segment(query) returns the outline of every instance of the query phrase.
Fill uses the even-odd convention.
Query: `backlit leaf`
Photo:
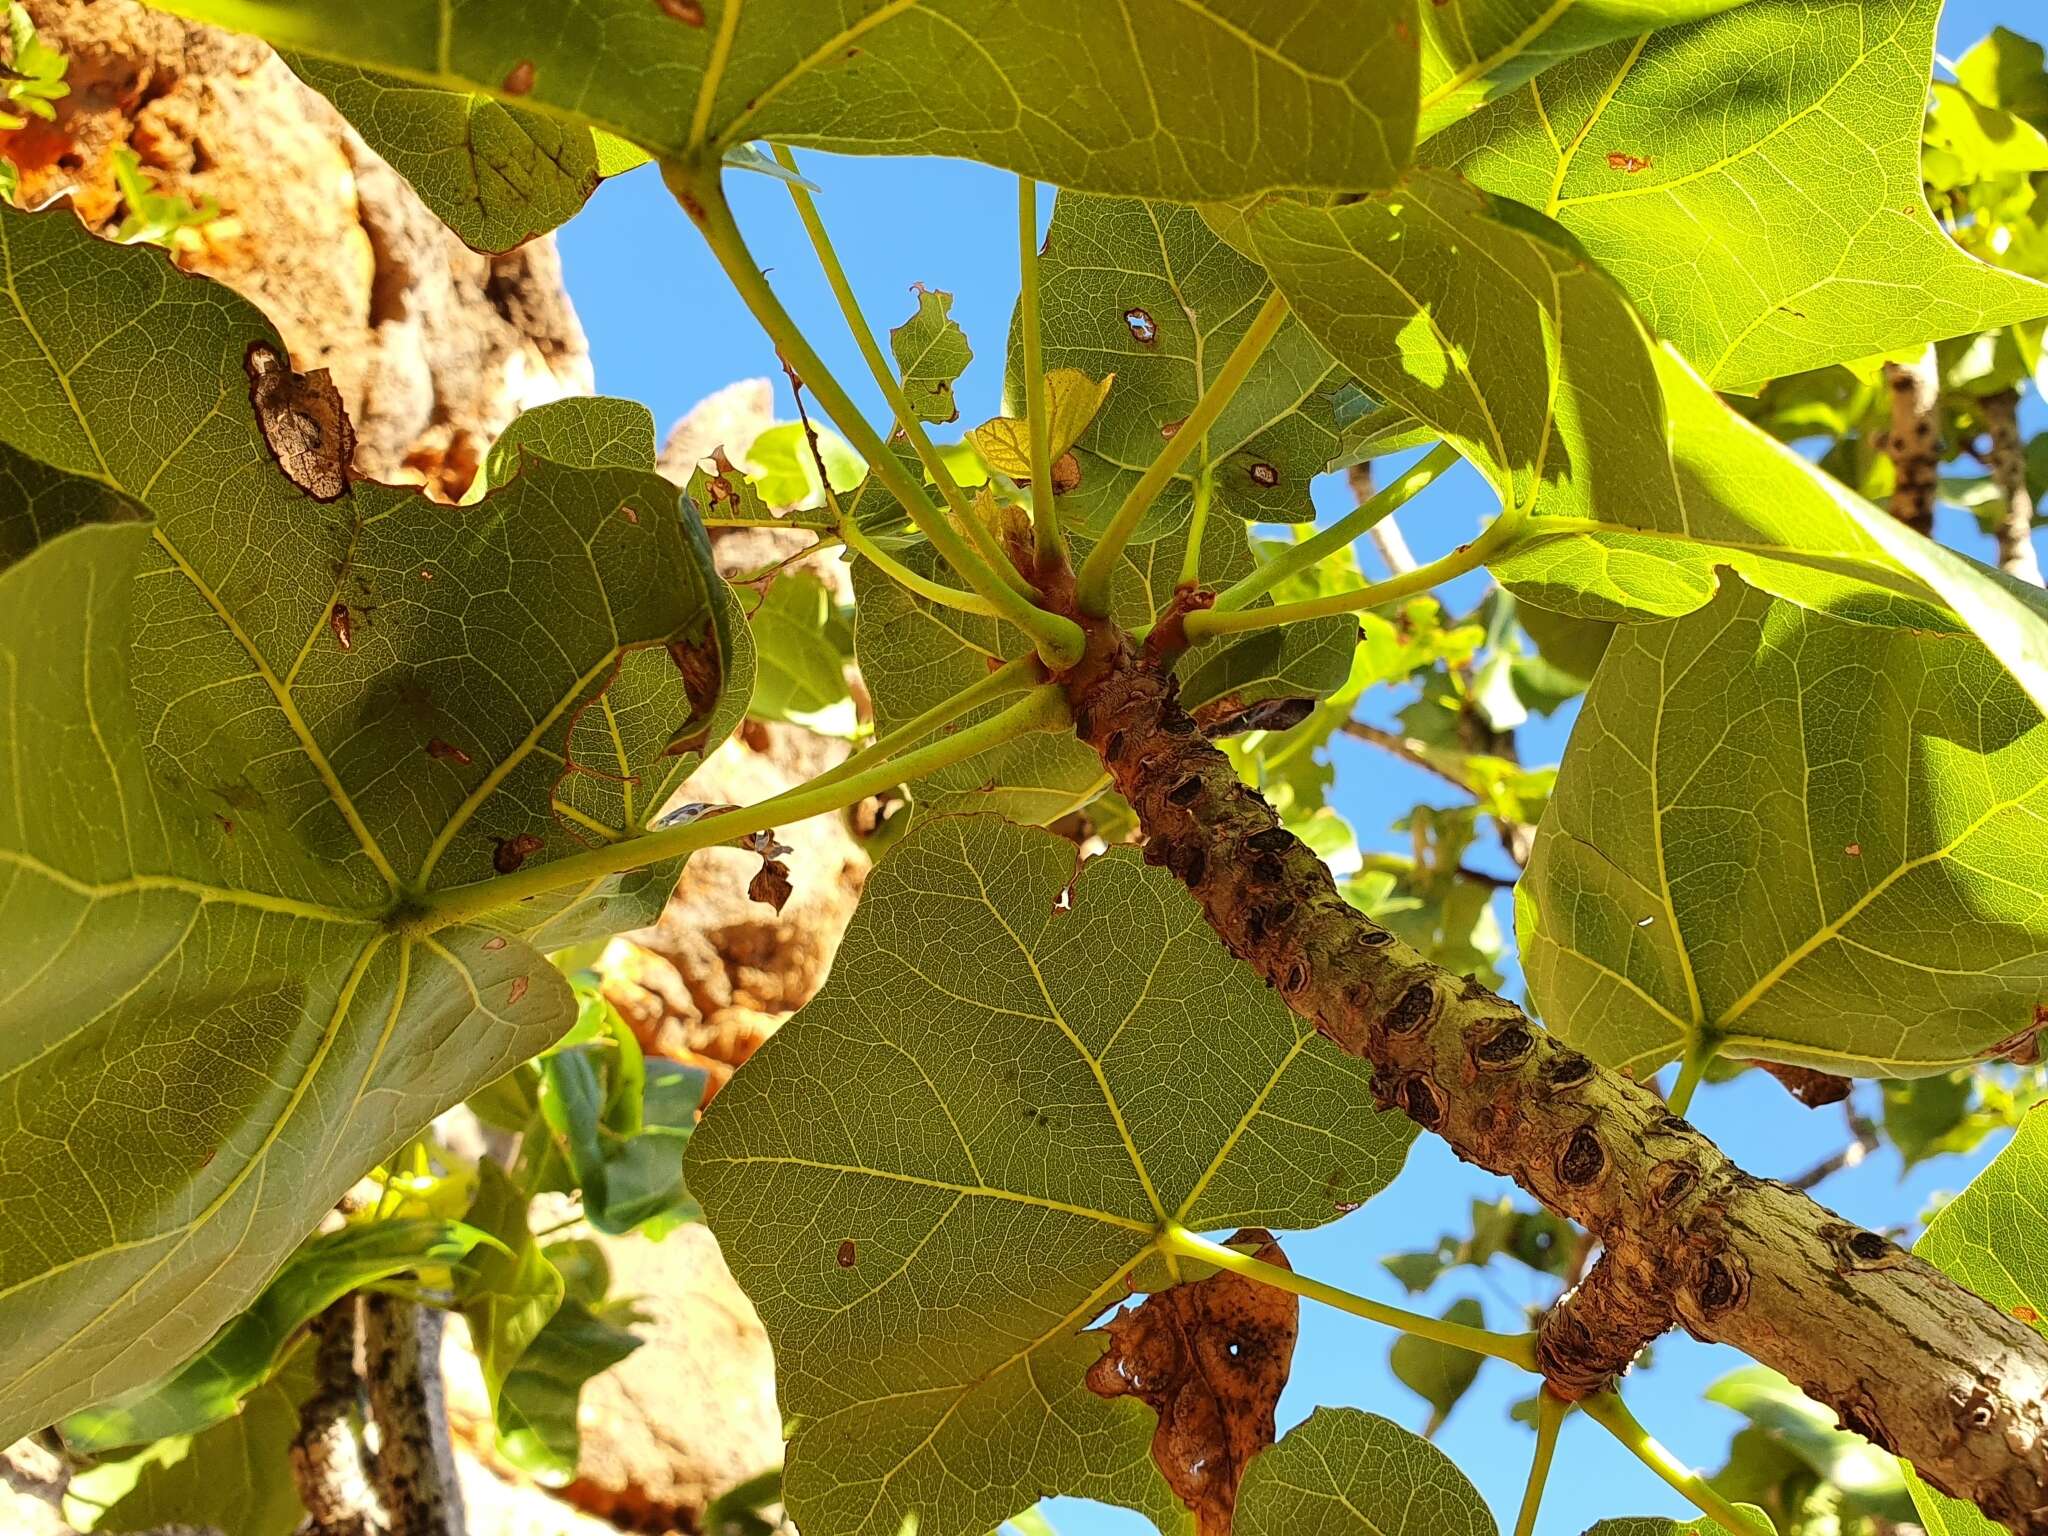
[[[1984,649],[1968,638],[1869,628],[1793,607],[1730,583],[1705,610],[1672,624],[1620,627],[1589,693],[1516,900],[1530,991],[1551,1027],[1602,1061],[1643,1076],[1704,1033],[1729,1053],[1853,1075],[1921,1076],[1982,1056],[2027,1026],[2048,976],[2048,876],[2038,856],[2038,821],[2048,809],[2048,725]]]
[[[959,413],[953,386],[972,360],[972,352],[964,330],[951,317],[952,294],[926,289],[919,291],[917,312],[910,319],[890,332],[891,347],[905,392],[921,421],[946,424],[957,419]]]
[[[1219,370],[1272,289],[1259,266],[1223,243],[1195,210],[1182,206],[1068,192],[1059,195],[1040,267],[1044,364],[1117,376],[1106,404],[1077,445],[1081,484],[1062,498],[1063,513],[1079,525],[1101,529]],[[1297,320],[1286,321],[1209,433],[1207,457],[1213,469],[1216,505],[1251,521],[1303,522],[1313,516],[1308,485],[1338,451],[1335,396],[1345,376]],[[1156,536],[1185,522],[1204,454],[1198,448],[1147,515],[1139,537]],[[1008,389],[1013,399],[1021,392],[1021,350],[1013,324]]]
[[[692,1144],[688,1170],[734,1274],[760,1310],[776,1352],[781,1406],[797,1421],[785,1478],[791,1516],[809,1536],[985,1530],[1049,1490],[1126,1503],[1176,1531],[1183,1517],[1148,1456],[1155,1415],[1129,1399],[1102,1401],[1082,1383],[1103,1342],[1079,1331],[1132,1288],[1172,1278],[1154,1243],[1168,1219],[1196,1229],[1315,1226],[1377,1191],[1400,1165],[1409,1127],[1370,1108],[1368,1068],[1326,1046],[1218,944],[1183,888],[1124,848],[1075,869],[1071,843],[989,819],[941,818],[914,829],[874,871],[824,991],[749,1061],[714,1102]]]
[[[561,1486],[575,1478],[581,1446],[577,1412],[582,1385],[625,1358],[642,1343],[634,1334],[604,1322],[579,1301],[566,1299],[524,1350],[505,1380],[497,1409],[497,1448],[522,1471],[548,1486]]]
[[[1395,1378],[1431,1406],[1430,1426],[1440,1425],[1475,1380],[1484,1357],[1419,1335],[1402,1334],[1390,1349],[1389,1367]],[[1477,1328],[1485,1327],[1484,1306],[1472,1298],[1460,1298],[1443,1314],[1446,1320]]]
[[[0,819],[0,1069],[15,1074],[0,1128],[0,1160],[50,1171],[0,1194],[0,1336],[37,1338],[0,1371],[0,1433],[17,1434],[166,1374],[244,1307],[335,1198],[435,1114],[547,1045],[575,1016],[567,986],[522,934],[550,947],[648,920],[673,884],[674,864],[428,933],[398,920],[425,893],[551,860],[644,824],[701,751],[663,752],[738,711],[717,694],[724,645],[702,532],[652,471],[572,468],[539,458],[477,507],[451,508],[365,481],[321,507],[280,474],[250,408],[245,349],[282,346],[254,309],[226,289],[176,272],[158,250],[95,242],[69,214],[0,212],[0,433],[17,451],[145,505],[156,524],[77,528],[0,574],[0,756],[18,765]],[[702,663],[697,704],[664,647],[673,638]]]
[[[1497,1525],[1474,1486],[1441,1450],[1388,1419],[1351,1409],[1320,1408],[1254,1462],[1241,1487],[1235,1528],[1240,1536],[1496,1536]]]
[[[281,49],[460,93],[488,96],[583,129],[599,128],[668,161],[720,153],[760,139],[855,153],[966,155],[1063,185],[1189,200],[1292,187],[1385,186],[1407,160],[1413,136],[1417,73],[1413,0],[1241,0],[1226,13],[1169,0],[1135,0],[1107,27],[1098,0],[859,0],[827,6],[804,0],[707,0],[688,8],[642,0],[380,0],[339,11],[325,0],[160,0],[160,9],[262,36]]]
[[[1560,220],[1628,291],[1657,332],[1677,345],[1717,389],[1751,389],[1772,377],[2048,314],[2048,287],[1970,258],[1936,225],[1920,188],[1921,132],[1940,0],[1867,0],[1848,13],[1826,0],[1755,0],[1690,24],[1620,41],[1563,63],[1431,142],[1433,160]]]

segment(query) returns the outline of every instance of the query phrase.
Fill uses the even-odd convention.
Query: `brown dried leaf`
[[[254,413],[268,446],[283,473],[311,498],[322,503],[335,501],[348,492],[356,438],[338,390],[326,368],[299,375],[268,342],[251,342],[244,359]]]
[[[1275,1406],[1288,1378],[1298,1329],[1299,1301],[1294,1295],[1224,1271],[1204,1280],[1183,1283],[1154,1294],[1134,1310],[1123,1307],[1105,1328],[1110,1344],[1086,1376],[1087,1387],[1104,1398],[1133,1394],[1152,1407],[1160,1420],[1151,1445],[1154,1461],[1179,1498],[1196,1514],[1199,1536],[1229,1536],[1239,1483],[1251,1459],[1275,1439]],[[1264,1229],[1245,1229],[1229,1240],[1232,1247],[1254,1246],[1257,1259],[1289,1268],[1278,1243]]]
[[[751,834],[741,840],[740,846],[762,857],[762,867],[750,882],[748,893],[750,899],[770,905],[779,913],[790,897],[793,888],[788,869],[782,858],[793,851],[792,847],[778,843],[771,829]]]

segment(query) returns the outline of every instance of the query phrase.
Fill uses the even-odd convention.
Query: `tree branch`
[[[364,1358],[371,1421],[378,1427],[379,1439],[374,1470],[390,1536],[466,1536],[466,1525],[449,1434],[440,1364],[441,1314],[416,1302],[373,1292],[362,1295]]]
[[[1789,1188],[1750,1177],[1645,1086],[1594,1065],[1484,987],[1435,967],[1343,900],[1322,860],[1284,828],[1178,705],[1173,682],[1110,625],[1094,624],[1084,661],[1066,678],[1077,730],[1097,751],[1147,833],[1146,860],[1166,866],[1191,890],[1222,941],[1339,1047],[1372,1063],[1375,1096],[1446,1139],[1463,1158],[1513,1179],[1550,1209],[1580,1222],[1601,1240],[1604,1256],[1544,1324],[1540,1356],[1553,1391],[1574,1400],[1599,1392],[1649,1340],[1678,1325],[1705,1341],[1728,1343],[1786,1375],[1857,1431],[1913,1461],[1927,1482],[1977,1505],[2019,1536],[2048,1536],[2048,1341],[1880,1236],[1840,1219]]]
[[[2025,452],[2018,429],[2018,397],[2016,391],[2007,390],[1984,398],[1980,403],[1990,445],[1985,461],[1990,477],[2006,506],[1994,530],[2000,569],[2035,586],[2043,585],[2043,573],[2031,537],[2035,504],[2028,484]]]
[[[362,1385],[356,1368],[357,1326],[356,1296],[352,1293],[329,1305],[310,1325],[314,1351],[314,1390],[299,1408],[299,1429],[290,1448],[290,1464],[300,1499],[308,1513],[307,1536],[380,1536],[383,1526],[377,1496],[368,1479],[356,1426]]]
[[[1920,359],[1910,364],[1886,363],[1883,369],[1891,400],[1891,422],[1884,439],[1884,447],[1894,466],[1895,484],[1888,507],[1897,520],[1925,535],[1932,535],[1941,454],[1938,426],[1939,370],[1931,344]]]

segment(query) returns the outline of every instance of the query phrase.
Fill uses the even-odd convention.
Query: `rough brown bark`
[[[1938,422],[1939,370],[1932,346],[1914,363],[1886,363],[1884,372],[1890,399],[1890,425],[1883,442],[1895,468],[1895,483],[1888,507],[1895,518],[1924,535],[1932,535],[1941,451]]]
[[[360,1406],[360,1380],[357,1369],[358,1323],[356,1297],[352,1294],[328,1306],[311,1324],[314,1352],[314,1391],[299,1407],[299,1429],[291,1447],[291,1468],[300,1498],[307,1511],[306,1536],[380,1536],[377,1497],[368,1480],[355,1425]]]
[[[1792,1189],[1748,1176],[1648,1088],[1591,1063],[1485,987],[1437,968],[1343,900],[1322,860],[1284,828],[1178,705],[1172,679],[1139,657],[1123,634],[1096,624],[1087,657],[1067,679],[1078,732],[1096,749],[1145,829],[1147,860],[1167,867],[1191,890],[1222,941],[1339,1047],[1372,1063],[1375,1096],[1446,1139],[1462,1158],[1512,1178],[1547,1207],[1582,1223],[1604,1246],[1600,1261],[1543,1326],[1540,1351],[1545,1374],[1561,1395],[1576,1399],[1608,1383],[1648,1341],[1677,1325],[1704,1340],[1730,1344],[1783,1373],[1852,1428],[1911,1460],[1931,1484],[1974,1503],[2020,1536],[2048,1536],[2048,1342],[1880,1236],[1847,1223]]]
[[[2004,509],[1994,530],[1999,567],[2007,573],[2040,587],[2044,576],[2032,540],[2035,506],[2027,478],[2026,458],[2018,427],[2018,395],[2009,389],[1985,398],[1980,404],[1989,442],[1985,461],[1991,480],[2003,499]]]
[[[373,1472],[389,1536],[466,1536],[463,1503],[450,1442],[439,1361],[442,1321],[439,1314],[413,1301],[368,1292],[361,1297],[364,1368],[370,1419],[379,1433]]]

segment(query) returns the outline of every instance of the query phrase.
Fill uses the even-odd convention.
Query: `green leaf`
[[[1620,628],[1587,699],[1516,900],[1530,993],[1553,1028],[1600,1061],[1645,1075],[1703,1034],[1727,1053],[1852,1075],[1919,1077],[1983,1056],[2026,1026],[2048,976],[2048,875],[2037,856],[2037,821],[2048,808],[2048,727],[1988,654],[1969,638],[1867,628],[1780,603],[1732,583],[1702,612],[1671,624]]]
[[[1999,25],[1975,44],[1957,61],[1955,72],[1958,83],[1976,99],[1988,105],[2014,113],[2038,128],[2048,129],[2048,70],[2044,70],[2044,50],[2040,43]]]
[[[229,1323],[204,1350],[174,1376],[69,1417],[61,1425],[66,1444],[75,1452],[89,1454],[200,1431],[234,1414],[241,1399],[270,1378],[285,1349],[314,1316],[349,1292],[427,1264],[447,1264],[466,1256],[484,1236],[481,1231],[456,1222],[417,1218],[363,1222],[307,1239],[249,1309]]]
[[[1184,889],[1125,848],[1075,868],[1070,842],[989,819],[944,818],[915,827],[874,871],[824,990],[719,1093],[692,1144],[688,1171],[735,1276],[760,1310],[776,1352],[782,1408],[796,1420],[786,1479],[791,1518],[810,1536],[893,1535],[910,1519],[929,1531],[983,1531],[1050,1490],[1127,1504],[1176,1530],[1183,1515],[1148,1457],[1155,1416],[1130,1400],[1098,1400],[1081,1383],[1102,1343],[1079,1330],[1132,1288],[1168,1279],[1155,1242],[1168,1219],[1198,1230],[1316,1225],[1380,1189],[1398,1168],[1411,1131],[1398,1116],[1371,1111],[1367,1068],[1324,1045],[1216,941]]]
[[[666,7],[649,0],[581,0],[570,8],[529,0],[381,0],[342,12],[319,0],[158,0],[162,10],[256,34],[283,49],[450,91],[512,101],[523,111],[611,133],[666,161],[716,157],[749,141],[769,140],[844,152],[967,156],[1063,185],[1192,201],[1276,188],[1385,186],[1406,162],[1413,137],[1417,68],[1410,0],[1243,0],[1224,15],[1199,6],[1155,6],[1106,28],[1096,0],[1050,0],[1024,8],[1005,0],[899,0],[824,7],[807,0],[710,0]]]
[[[67,529],[87,523],[130,521],[147,518],[147,511],[124,495],[93,479],[55,470],[0,441],[0,571]]]
[[[1390,1348],[1389,1366],[1396,1379],[1431,1405],[1431,1430],[1442,1423],[1476,1378],[1484,1357],[1414,1334],[1402,1334]],[[1481,1329],[1485,1324],[1484,1308],[1476,1299],[1460,1298],[1443,1315],[1445,1320]]]
[[[1047,425],[1051,458],[1056,462],[1072,448],[1109,400],[1115,382],[1113,374],[1099,378],[1079,368],[1048,367],[1043,379],[1047,398]],[[1028,420],[1003,415],[972,429],[965,435],[989,468],[1020,482],[1028,481],[1032,468]],[[1013,393],[1022,394],[1021,382]]]
[[[156,524],[75,528],[0,575],[0,756],[20,766],[0,812],[0,971],[23,980],[0,999],[0,1069],[14,1073],[0,1158],[44,1165],[52,1144],[77,1147],[60,1172],[0,1204],[0,1331],[43,1341],[0,1371],[0,1432],[18,1434],[166,1374],[247,1304],[340,1193],[434,1115],[550,1043],[574,1018],[571,994],[538,950],[651,919],[674,881],[674,863],[428,934],[409,921],[421,893],[494,878],[500,862],[543,863],[644,823],[696,759],[663,751],[692,718],[737,714],[716,696],[696,702],[664,647],[674,638],[717,680],[723,649],[705,540],[670,486],[648,471],[573,469],[540,459],[478,506],[456,509],[366,481],[323,508],[280,472],[249,405],[248,348],[283,348],[255,310],[224,288],[177,273],[157,250],[97,242],[67,213],[0,213],[0,437],[30,457],[147,507]],[[294,386],[304,421],[329,405],[312,378]],[[568,758],[622,772],[567,774]]]
[[[398,73],[379,73],[333,57],[288,51],[286,61],[301,79],[330,100],[370,146],[419,192],[423,201],[468,247],[485,252],[504,252],[555,228],[578,212],[600,182],[599,148],[589,127],[497,101],[482,92],[445,88]]]
[[[795,569],[776,576],[748,620],[758,648],[758,674],[748,712],[758,718],[791,722],[825,734],[851,737],[857,720],[843,669],[847,658],[834,634],[844,632],[834,613],[831,595],[816,572]]]
[[[2048,314],[2048,287],[1967,256],[1932,219],[1920,186],[1920,136],[1940,0],[1865,0],[1849,25],[1829,0],[1756,0],[1686,26],[1669,28],[1572,58],[1432,141],[1433,160],[1558,219],[1629,292],[1655,330],[1682,350],[1716,389],[1748,390],[1773,377]]]
[[[1976,1095],[1971,1072],[1958,1071],[1945,1074],[1883,1084],[1883,1131],[1900,1153],[1903,1171],[1931,1157],[1954,1151],[1968,1151],[1992,1128],[1971,1114]]]
[[[2027,1322],[2048,1338],[2048,1242],[2043,1239],[2042,1191],[2048,1188],[2048,1111],[2037,1108],[2023,1116],[2010,1144],[1931,1221],[1913,1251],[1992,1304]],[[1919,1520],[1931,1536],[2005,1536],[2004,1528],[1988,1520],[1974,1505],[1931,1489],[1906,1467],[1906,1485]]]
[[[497,1447],[515,1467],[548,1487],[561,1487],[576,1477],[580,1448],[577,1410],[583,1385],[632,1353],[642,1342],[635,1334],[603,1322],[578,1300],[567,1299],[522,1352],[504,1382],[497,1408]]]
[[[528,1200],[493,1159],[479,1163],[479,1185],[466,1220],[496,1241],[473,1252],[457,1275],[456,1303],[468,1326],[493,1410],[498,1408],[506,1383],[525,1352],[561,1306],[565,1292],[564,1278],[543,1253],[528,1227]]]
[[[1665,1517],[1611,1517],[1588,1528],[1584,1536],[1730,1536],[1725,1527],[1704,1515],[1684,1522]],[[1761,1536],[1775,1536],[1775,1528],[1765,1510],[1751,1504],[1738,1504],[1738,1508],[1747,1518],[1747,1528]]]
[[[950,424],[959,414],[953,386],[972,360],[972,352],[964,330],[951,317],[952,294],[920,288],[917,311],[910,319],[890,332],[891,347],[905,391],[921,421]]]
[[[1322,1408],[1253,1460],[1240,1486],[1235,1527],[1240,1536],[1496,1536],[1497,1527],[1481,1496],[1455,1464],[1427,1441],[1387,1419],[1351,1409]]]
[[[1899,1460],[1861,1436],[1837,1427],[1835,1412],[1812,1401],[1778,1373],[1755,1365],[1738,1369],[1711,1385],[1704,1394],[1708,1400],[1736,1410],[1808,1464],[1817,1475],[1843,1493],[1848,1509],[1890,1520],[1913,1519]]]
[[[770,507],[815,508],[826,504],[825,485],[818,472],[818,459],[822,458],[833,492],[843,493],[859,486],[867,470],[866,462],[842,439],[828,429],[814,428],[818,452],[814,458],[806,429],[800,421],[771,426],[756,437],[744,456],[751,467],[751,482],[761,501]]]
[[[991,665],[1026,653],[1031,642],[1002,622],[939,606],[898,585],[868,561],[854,561],[855,655],[875,705],[877,729],[884,733],[986,677]],[[1181,702],[1199,715],[1235,716],[1271,699],[1315,697],[1342,687],[1359,624],[1346,616],[1202,644],[1181,659]],[[1109,786],[1098,755],[1067,732],[1025,736],[933,775],[919,785],[923,806],[934,813],[988,810],[1021,822],[1047,824],[1089,804]],[[1110,615],[1135,633],[1147,630],[1170,603],[1179,580],[1187,534],[1184,528],[1166,538],[1127,546],[1112,581]],[[1244,525],[1220,520],[1206,530],[1197,579],[1219,589],[1253,569]],[[928,546],[918,544],[901,557],[913,570],[936,579],[947,576]],[[971,724],[1003,707],[1002,700],[961,718]],[[1089,542],[1077,539],[1077,559]]]
[[[1431,4],[1420,8],[1423,44],[1419,139],[1427,140],[1443,128],[1571,56],[1612,41],[1728,9],[1748,0],[1583,0],[1559,5],[1552,0],[1459,0],[1455,5]]]
[[[1158,453],[1167,434],[1189,415],[1272,289],[1261,267],[1222,242],[1194,208],[1065,191],[1058,197],[1040,265],[1044,365],[1117,376],[1106,403],[1076,447],[1081,483],[1060,499],[1068,520],[1099,532]],[[1314,518],[1309,484],[1339,450],[1335,397],[1346,376],[1296,320],[1288,319],[1209,433],[1207,456],[1214,477],[1216,504],[1250,521],[1302,522]],[[1148,512],[1138,536],[1153,537],[1186,521],[1204,455],[1198,448]],[[1007,389],[1012,400],[1022,398],[1022,345],[1013,323]]]
[[[1968,181],[2003,174],[2024,174],[2048,169],[2048,136],[2016,114],[1985,104],[1960,87],[1936,80],[1932,85],[1932,105],[1926,130],[1928,149],[1945,151],[1958,158]]]
[[[276,1375],[254,1390],[232,1416],[198,1434],[160,1440],[125,1458],[101,1461],[72,1475],[63,1502],[64,1521],[81,1532],[155,1531],[162,1527],[216,1529],[240,1536],[290,1536],[306,1517],[289,1464],[291,1444],[299,1429],[298,1408],[314,1388],[310,1346],[302,1345]]]
[[[1652,348],[1622,295],[1555,224],[1440,173],[1416,173],[1397,191],[1331,208],[1273,201],[1254,209],[1248,224],[1266,266],[1309,330],[1372,392],[1432,426],[1488,476],[1512,520],[1490,565],[1501,582],[1530,603],[1578,617],[1606,620],[1685,614],[1708,598],[1724,565],[1783,597],[1879,622],[1956,627],[1922,582],[1850,507],[1853,498],[1804,460],[1741,421],[1672,354]]]

